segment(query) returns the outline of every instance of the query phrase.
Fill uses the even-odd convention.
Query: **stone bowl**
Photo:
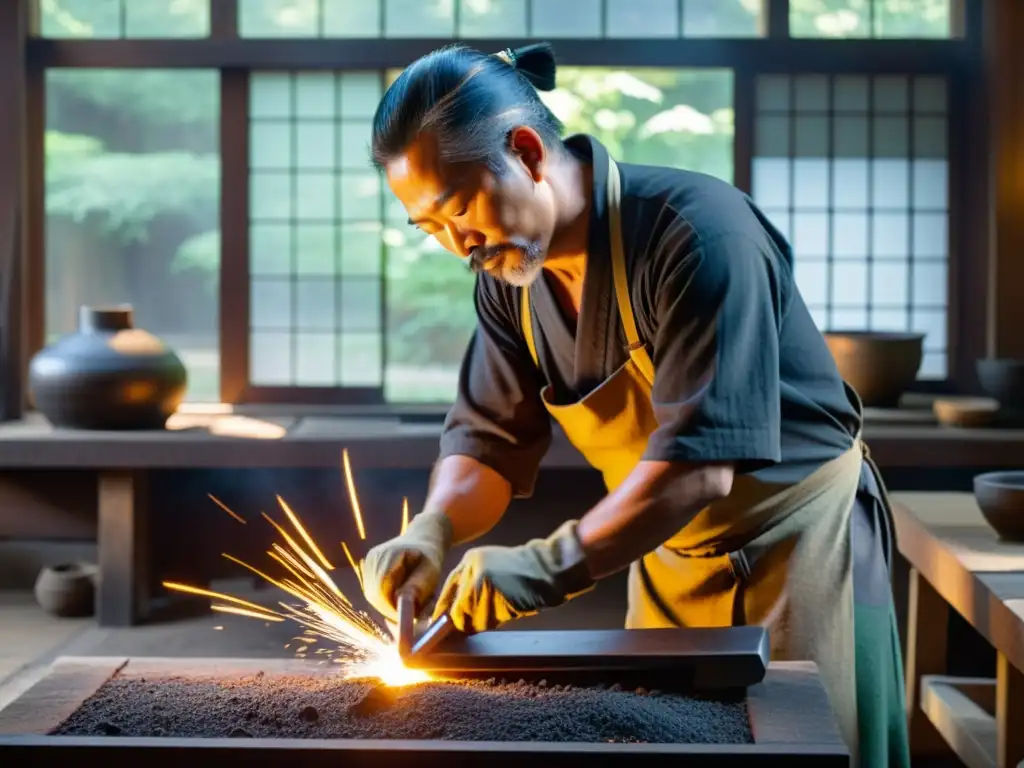
[[[65,563],[44,567],[40,572],[34,585],[34,595],[37,602],[43,610],[55,616],[66,618],[90,616],[94,614],[97,567],[92,565],[83,563]]]
[[[857,391],[865,407],[898,408],[901,396],[915,381],[922,361],[924,334],[875,331],[837,331],[825,331],[824,337],[843,379]]]
[[[1002,539],[1013,542],[1024,542],[1024,471],[1001,471],[978,475],[974,479],[974,496],[986,520]]]

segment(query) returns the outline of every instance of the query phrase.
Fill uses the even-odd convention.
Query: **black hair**
[[[419,132],[430,131],[436,135],[442,158],[449,162],[482,162],[499,175],[506,167],[501,158],[508,145],[509,134],[515,127],[526,126],[536,130],[550,151],[561,149],[562,124],[539,98],[537,90],[554,90],[556,65],[552,47],[544,42],[513,50],[507,49],[500,54],[486,54],[463,45],[452,45],[425,55],[406,68],[387,90],[374,115],[372,134],[372,162],[379,170],[403,153]]]

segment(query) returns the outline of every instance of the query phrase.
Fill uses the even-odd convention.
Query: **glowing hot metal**
[[[278,579],[226,553],[224,557],[240,565],[302,603],[295,605],[279,602],[280,610],[260,605],[229,595],[174,582],[163,582],[166,589],[219,600],[211,606],[212,610],[273,622],[293,621],[306,629],[296,654],[302,657],[317,640],[326,640],[336,645],[333,649],[320,647],[315,653],[329,656],[333,662],[341,665],[345,678],[376,678],[388,685],[409,685],[428,681],[432,678],[424,671],[406,668],[400,656],[395,639],[379,627],[367,613],[356,609],[327,572],[335,570],[305,529],[294,510],[278,495],[277,501],[296,535],[292,535],[280,524],[265,513],[261,513],[283,539],[283,543],[274,542],[266,554],[287,573]],[[343,456],[346,484],[360,538],[365,540],[366,536],[347,452]],[[362,587],[360,568],[346,544],[341,542],[342,550]],[[245,520],[212,495],[211,499],[234,519],[244,524]],[[403,532],[408,520],[407,501],[403,500]]]

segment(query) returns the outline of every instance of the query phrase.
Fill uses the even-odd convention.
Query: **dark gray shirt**
[[[832,358],[795,285],[791,247],[744,193],[715,177],[676,169],[619,164],[622,181],[622,231],[636,325],[656,367],[652,398],[659,428],[649,438],[645,459],[687,462],[729,461],[767,481],[794,482],[850,447],[859,423]],[[552,425],[538,393],[549,384],[560,405],[580,400],[623,365],[628,356],[612,281],[606,203],[607,151],[590,136],[574,136],[565,142],[570,151],[593,163],[593,199],[582,306],[577,322],[569,321],[544,278],[529,288],[541,370],[537,370],[522,336],[519,289],[482,274],[476,282],[475,299],[479,322],[461,368],[457,399],[447,418],[441,442],[441,455],[468,454],[508,478],[517,497],[531,495],[539,464],[550,443]]]

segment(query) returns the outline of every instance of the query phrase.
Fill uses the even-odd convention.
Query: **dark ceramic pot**
[[[53,615],[66,618],[91,616],[94,612],[96,567],[88,564],[72,563],[46,567],[42,569],[35,583],[34,594],[36,601],[43,610]]]
[[[1024,421],[1024,360],[1010,359],[981,359],[976,361],[976,370],[980,385],[986,393],[999,402],[1002,412],[1002,420],[1016,423]]]
[[[974,492],[978,505],[987,521],[1000,536],[1007,541],[1024,542],[1024,471],[1004,471],[983,474],[974,477]]]
[[[130,305],[110,308],[81,307],[78,332],[60,339],[37,354],[30,364],[30,384],[35,406],[56,427],[109,430],[161,429],[183,400],[187,385],[186,369],[178,356],[151,333],[133,327],[133,313]]]
[[[828,331],[823,334],[843,379],[856,390],[865,407],[898,408],[901,396],[915,381],[922,361],[924,334],[912,333],[860,331]]]

